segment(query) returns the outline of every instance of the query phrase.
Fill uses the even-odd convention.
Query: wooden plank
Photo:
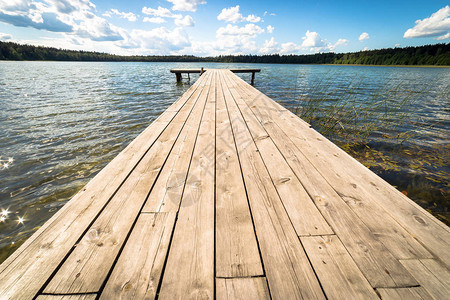
[[[322,151],[320,143],[328,142],[323,136],[320,140],[315,139],[313,143],[307,144],[314,139],[305,140],[304,135],[300,136],[306,129],[299,130],[298,127],[287,119],[280,118],[279,122],[283,122],[283,131],[291,133],[295,132],[299,134],[290,134],[290,138],[305,155],[318,171],[337,192],[346,203],[389,250],[397,259],[426,258],[432,258],[431,253],[427,250],[393,218],[373,199],[377,197],[377,194],[369,193],[361,186],[362,182],[354,179],[352,166],[349,162],[345,164],[341,163],[338,166],[331,157],[336,158],[342,155],[343,150],[331,152]]]
[[[157,288],[161,277],[164,262],[167,254],[176,216],[176,212],[171,212],[167,213],[163,213],[141,214],[121,255],[99,299],[152,299],[156,297]]]
[[[424,246],[450,266],[450,253],[443,245],[450,245],[450,228],[445,225],[382,179],[314,130],[308,124],[255,89],[251,88],[254,94],[260,94],[265,106],[273,111],[283,111],[274,115],[280,115],[280,123],[287,132],[301,132],[296,143],[312,149],[307,154],[308,158],[320,157],[327,160],[328,170],[332,169],[340,174],[344,170],[352,176],[352,180],[344,184],[338,184],[334,187],[343,195],[354,189],[354,193],[350,193],[349,198],[357,195],[359,191],[365,196],[361,199],[359,195],[355,198],[365,201],[365,203],[376,203],[383,208],[384,213],[391,216],[415,238],[421,241]],[[380,232],[376,233],[397,256],[407,255],[411,248],[417,257],[425,257],[429,256],[412,240],[401,230],[397,234],[392,230],[387,233]],[[373,225],[379,218],[367,218],[368,225]],[[396,244],[390,242],[398,237],[403,242]],[[397,248],[399,244],[403,249],[401,253]],[[365,207],[365,211],[370,211],[370,207]],[[328,171],[330,176],[335,173]],[[399,226],[394,226],[396,231]],[[342,188],[348,189],[344,192]],[[376,222],[382,225],[383,222]]]
[[[298,235],[300,236],[333,234],[334,233],[327,223],[302,185],[274,143],[253,113],[242,99],[242,96],[238,93],[236,84],[231,81],[227,83],[230,91],[243,115],[251,134],[262,157],[273,182]]]
[[[193,112],[185,127],[181,136],[177,141],[162,170],[150,194],[142,212],[169,212],[178,211],[187,176],[188,169],[190,164],[195,143],[200,124],[205,102],[202,102],[202,105],[197,107]],[[208,88],[205,87],[200,96],[201,99],[206,100],[208,91]]]
[[[164,299],[197,298],[214,298],[214,185],[215,113],[216,76],[214,71],[207,71],[206,75],[211,72],[213,80],[207,98],[207,102],[202,118],[202,123],[197,138],[179,213],[165,270],[162,281],[161,289],[159,298]]]
[[[377,295],[367,280],[361,272],[337,236],[333,235],[328,236],[302,237],[301,241],[325,292],[328,299],[379,299]]]
[[[192,101],[183,107],[161,135],[155,144],[151,147],[142,160],[120,188],[88,231],[45,288],[43,292],[51,294],[63,294],[97,292],[102,285],[113,263],[141,209],[151,189],[156,178],[180,133],[194,106],[203,107],[201,100],[197,102],[197,96],[196,101]]]
[[[38,300],[92,300],[96,299],[97,295],[95,294],[81,294],[77,295],[41,295],[36,298]]]
[[[252,220],[250,214],[249,206],[238,159],[234,140],[227,109],[225,104],[222,87],[224,83],[223,78],[218,78],[216,112],[216,215],[216,277],[244,277],[262,275],[264,274],[262,266]]]
[[[269,291],[267,286],[267,282],[265,277],[256,277],[252,278],[217,278],[216,281],[216,298],[219,300],[228,300],[226,299],[235,300],[264,299],[271,299]]]
[[[444,266],[439,262],[433,259],[422,259],[420,260],[402,260],[400,261],[417,280],[420,284],[423,287],[436,299],[448,299],[450,292],[450,271]]]
[[[378,288],[377,291],[380,296],[382,300],[406,300],[404,299],[413,300],[428,300],[434,298],[422,287],[409,287],[407,288]]]
[[[242,116],[228,89],[224,89],[224,94],[232,125],[250,205],[268,283],[272,297],[282,299],[288,298],[307,299],[325,299],[322,291],[304,251],[274,186]],[[224,72],[222,76],[229,76],[230,72]]]
[[[296,133],[292,132],[289,137],[276,123],[276,111],[268,111],[261,108],[269,104],[260,103],[261,96],[257,95],[245,99],[251,109],[258,118],[263,126],[267,131],[306,190],[333,229],[339,237],[361,270],[373,287],[391,287],[416,285],[417,283],[403,267],[340,197],[297,147],[290,138]]]
[[[168,112],[163,114],[145,130],[97,175],[59,211],[34,234],[0,266],[0,292],[5,299],[16,298],[32,298],[55,270],[62,260],[116,191],[121,184],[166,127],[176,113]],[[195,91],[204,84],[204,79],[198,81],[178,100],[174,106],[182,107],[192,96]]]

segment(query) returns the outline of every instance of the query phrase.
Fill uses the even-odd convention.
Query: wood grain
[[[113,197],[106,207],[74,249],[44,290],[45,293],[53,294],[98,292],[118,254],[150,191],[158,174],[185,124],[194,106],[203,107],[201,101],[195,100],[185,105],[147,153],[142,160]]]
[[[192,159],[175,229],[165,271],[163,277],[159,299],[201,298],[211,300],[214,296],[214,177],[215,159],[214,155],[215,143],[215,106],[216,76],[214,71],[207,71],[213,78],[207,97],[202,119],[202,125],[198,134],[193,154]]]
[[[263,275],[263,271],[254,229],[251,217],[245,188],[243,180],[227,109],[224,99],[223,88],[223,80],[218,79],[216,121],[216,232],[216,277],[245,277]]]
[[[407,288],[378,288],[377,291],[383,300],[406,300],[404,299],[413,300],[424,300],[435,299],[422,287],[411,287]]]
[[[374,290],[359,269],[337,236],[333,235],[328,236],[302,237],[301,241],[309,258],[320,281],[326,295],[328,299],[379,299]]]
[[[277,124],[277,111],[262,109],[269,104],[260,103],[262,97],[253,97],[249,106],[258,118],[273,140],[296,175],[327,221],[341,240],[361,270],[373,287],[392,287],[411,286],[417,283],[398,261],[367,227],[336,192],[304,154],[297,147],[298,143],[294,144],[290,137]],[[253,106],[258,107],[256,110]]]
[[[423,259],[421,260],[401,260],[401,262],[408,270],[417,280],[423,288],[425,288],[431,296],[432,295],[436,299],[448,299],[450,292],[450,271],[440,262],[433,259]]]
[[[217,278],[216,281],[217,290],[216,295],[216,299],[221,300],[235,300],[264,299],[271,299],[267,284],[266,277],[256,277],[254,278],[231,278],[227,279],[223,278]]]
[[[98,214],[152,145],[177,113],[176,110],[182,108],[186,102],[190,100],[193,93],[203,84],[203,80],[198,80],[172,107],[173,111],[165,112],[131,143],[60,210],[7,259],[0,266],[0,292],[5,299],[16,298],[32,298],[47,280]]]
[[[255,227],[270,291],[273,298],[284,299],[289,298],[324,299],[322,291],[304,251],[301,246],[297,236],[269,175],[243,118],[229,90],[224,90],[227,107],[229,112],[237,147],[254,221]]]
[[[176,216],[175,212],[161,213],[141,214],[129,239],[102,293],[100,298],[105,300],[118,298],[123,299],[151,299],[155,298],[163,267],[164,262],[167,254]]]

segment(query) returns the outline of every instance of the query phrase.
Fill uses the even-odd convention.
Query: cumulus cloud
[[[118,43],[118,46],[126,49],[139,48],[144,52],[151,54],[171,54],[179,50],[191,45],[190,39],[184,30],[180,27],[175,28],[174,30],[170,30],[164,27],[160,27],[150,30],[132,30],[127,39]]]
[[[240,8],[239,4],[238,6],[228,8],[224,8],[218,16],[217,19],[223,21],[233,23],[241,22],[245,21],[254,23],[258,22],[262,22],[261,18],[252,14],[245,17],[239,12]]]
[[[338,39],[338,41],[333,45],[336,47],[340,45],[348,45],[348,43],[349,41],[345,39]]]
[[[264,45],[259,51],[260,54],[271,54],[278,53],[280,50],[278,46],[278,44],[274,39],[272,36],[270,40],[265,40]]]
[[[250,15],[248,15],[246,19],[246,21],[254,23],[261,22],[262,20],[261,18],[252,14]]]
[[[63,21],[61,20],[59,11],[62,10],[61,5],[57,6],[54,6],[48,3],[20,0],[15,0],[11,1],[5,0],[0,0],[0,21],[16,26],[23,27],[30,27],[55,32],[71,32],[73,29],[73,24],[69,21]],[[71,10],[68,7],[67,10]]]
[[[316,32],[312,32],[308,30],[302,38],[303,42],[299,45],[295,43],[291,42],[281,44],[281,48],[280,53],[283,54],[298,54],[304,51],[309,51],[314,53],[323,52],[327,52],[334,51],[337,47],[347,45],[348,45],[349,40],[340,38],[337,42],[333,44],[328,42],[324,39],[322,39],[320,35]]]
[[[239,13],[239,5],[236,5],[238,6],[227,8],[223,8],[221,12],[218,16],[217,19],[221,21],[224,21],[234,23],[240,22],[243,20],[243,16]]]
[[[285,43],[281,44],[281,48],[280,53],[283,54],[296,54],[302,50],[302,47],[292,42],[287,42],[289,43]]]
[[[322,39],[318,33],[316,32],[311,32],[308,30],[305,35],[305,37],[302,37],[303,41],[301,45],[302,47],[309,48],[317,48],[326,46],[326,41]]]
[[[447,34],[437,37],[436,40],[444,40],[450,38],[450,33],[447,33]]]
[[[131,22],[135,22],[137,20],[137,16],[133,13],[131,12],[125,13],[127,12],[121,12],[116,9],[110,9],[110,10],[104,13],[103,16],[110,17],[111,17],[114,15],[116,15],[122,18],[126,19]]]
[[[195,23],[192,17],[188,15],[187,15],[183,18],[179,19],[175,19],[174,22],[177,26],[191,27],[194,26]]]
[[[21,0],[0,0],[0,21],[6,22],[15,26],[28,27],[55,32],[65,33],[97,41],[117,41],[123,39],[123,30],[109,23],[103,18],[99,17],[92,12],[96,7],[88,0],[46,0],[44,2]]]
[[[3,41],[9,40],[12,39],[12,35],[11,34],[1,33],[0,31],[0,40]]]
[[[159,24],[167,22],[166,21],[166,20],[160,17],[144,17],[143,22],[147,22]]]
[[[369,49],[369,47],[365,47],[361,50],[364,51],[368,51]]]
[[[359,41],[368,40],[370,37],[368,33],[367,32],[363,32],[359,37]]]
[[[394,47],[400,47],[402,45],[398,44],[395,44]]]
[[[180,14],[173,14],[169,9],[158,6],[158,8],[156,9],[145,7],[142,8],[142,13],[146,14],[147,15],[158,17],[175,18],[182,18],[182,15]]]
[[[434,37],[437,37],[440,41],[449,37],[450,25],[450,6],[447,5],[431,15],[430,17],[422,20],[416,20],[415,23],[416,25],[412,28],[408,29],[404,34],[404,38]]]
[[[252,37],[257,37],[255,36],[264,32],[264,29],[254,24],[248,24],[242,27],[239,27],[235,25],[228,24],[226,27],[221,27],[217,30],[216,35],[219,38],[230,36]]]
[[[253,39],[264,32],[264,29],[252,23],[241,27],[234,25],[228,24],[224,27],[220,27],[216,32],[216,36],[217,40],[213,45],[214,49],[218,51],[222,51],[229,54],[238,54],[255,52],[258,50],[255,42]]]
[[[84,38],[88,38],[94,41],[116,41],[123,40],[124,38],[125,31],[111,24],[104,19],[97,16],[91,13],[89,13],[87,17],[81,21],[76,30],[75,33],[77,35]]]
[[[183,11],[189,11],[194,12],[197,10],[198,6],[202,4],[206,4],[206,1],[204,0],[166,0],[169,2],[173,4],[172,9],[172,10]]]
[[[266,28],[268,33],[271,34],[272,34],[275,28],[273,26],[269,25],[268,24],[267,28]]]

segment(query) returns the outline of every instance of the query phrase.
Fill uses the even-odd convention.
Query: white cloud
[[[218,16],[217,19],[223,21],[233,23],[241,22],[245,21],[255,23],[264,21],[261,18],[252,14],[245,17],[239,12],[240,8],[239,4],[238,6],[228,8],[224,8]]]
[[[439,36],[444,37],[449,33],[450,29],[450,6],[447,5],[431,15],[430,17],[422,20],[416,20],[416,25],[412,28],[408,29],[404,34],[404,38],[434,37]]]
[[[334,51],[337,47],[347,45],[348,45],[349,40],[340,38],[336,43],[332,44],[321,38],[321,36],[316,32],[312,32],[308,30],[303,38],[302,36],[303,42],[299,45],[293,42],[283,43],[281,46],[280,54],[298,54],[303,51],[309,51],[314,53]]]
[[[365,47],[361,50],[364,51],[368,51],[369,49],[369,47]]]
[[[264,32],[264,29],[254,24],[247,24],[243,27],[239,27],[235,25],[228,24],[226,27],[221,27],[217,30],[216,35],[216,37],[220,38],[228,36],[232,36],[251,37],[257,37],[255,36]]]
[[[244,19],[242,15],[239,12],[239,5],[238,5],[234,7],[226,8],[222,9],[221,13],[218,15],[217,19],[221,21],[224,21],[234,23],[240,22]]]
[[[81,37],[90,39],[94,41],[116,41],[123,40],[125,32],[124,30],[111,24],[104,19],[95,15],[91,13],[86,13],[85,18],[81,20],[79,25],[76,26],[75,34]]]
[[[110,9],[110,10],[105,12],[102,16],[111,17],[114,15],[116,15],[122,18],[126,19],[131,22],[135,22],[137,20],[137,16],[133,13],[131,12],[125,13],[127,12],[121,12],[116,9]]]
[[[93,41],[116,41],[124,39],[125,31],[122,29],[111,24],[105,19],[94,14],[95,6],[88,0],[46,0],[42,2],[22,0],[15,0],[11,1],[0,0],[0,21],[22,27],[32,27],[37,29],[68,34],[73,38],[89,39]]]
[[[275,28],[273,26],[269,25],[267,27],[267,32],[270,34],[272,34]]]
[[[347,39],[343,39],[341,38],[334,44],[327,44],[327,47],[324,49],[320,49],[321,51],[325,51],[329,50],[330,51],[334,51],[337,47],[342,46],[348,45],[349,41]]]
[[[348,43],[349,41],[345,39],[338,39],[338,41],[334,44],[334,48],[335,47],[342,45],[348,45]]]
[[[438,40],[442,40],[450,38],[450,33],[447,33],[447,34],[440,36],[434,39]]]
[[[142,8],[142,13],[146,14],[147,15],[158,17],[175,18],[182,18],[182,15],[180,14],[173,14],[169,9],[158,6],[158,8],[156,9],[145,7]]]
[[[206,1],[204,0],[166,0],[169,2],[173,4],[172,10],[183,11],[190,11],[194,12],[197,10],[198,6],[198,5],[205,4],[206,4]]]
[[[271,54],[278,53],[280,50],[278,46],[278,44],[274,39],[272,36],[270,40],[265,40],[264,46],[259,50],[259,53],[262,54]]]
[[[285,43],[281,44],[281,47],[280,54],[298,54],[302,49],[302,47],[292,42],[287,42],[289,43]]]
[[[398,44],[395,44],[394,47],[400,47],[402,45]]]
[[[160,17],[144,17],[143,22],[147,22],[159,24],[167,22],[166,21],[166,20]]]
[[[175,19],[174,22],[177,26],[190,27],[194,26],[195,23],[192,17],[188,15],[187,14],[184,18],[180,19]]]
[[[252,23],[241,27],[234,25],[229,24],[225,27],[220,27],[216,32],[216,36],[217,40],[213,43],[212,47],[218,52],[229,54],[255,53],[258,49],[254,40],[253,39],[264,32],[264,29]]]
[[[252,14],[250,15],[248,15],[246,19],[246,21],[254,23],[261,22],[262,20],[261,18]]]
[[[367,32],[363,32],[359,37],[359,41],[368,40],[370,37],[368,33]]]
[[[314,48],[322,47],[326,46],[326,41],[322,40],[320,36],[317,32],[311,32],[308,30],[305,35],[305,37],[302,37],[303,41],[301,45],[302,47],[309,48],[309,47]]]
[[[140,48],[141,52],[145,52],[149,54],[173,54],[173,53],[191,45],[191,41],[185,31],[180,27],[175,28],[174,30],[170,30],[164,27],[159,27],[149,31],[143,30],[132,30],[127,40],[117,43],[118,46],[126,49],[135,48]]]
[[[11,34],[1,33],[0,31],[0,40],[2,40],[3,41],[12,39],[12,35]]]

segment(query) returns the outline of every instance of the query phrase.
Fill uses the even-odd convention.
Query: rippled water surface
[[[311,117],[311,124],[320,119],[306,114],[308,105],[313,101],[320,104],[320,109],[342,102],[350,103],[355,110],[362,111],[369,106],[376,112],[366,119],[379,123],[384,112],[378,101],[384,101],[384,109],[395,111],[394,118],[407,114],[408,120],[395,127],[385,126],[385,132],[379,128],[372,132],[370,147],[380,150],[389,148],[390,158],[397,161],[397,168],[380,168],[381,175],[406,192],[412,190],[417,176],[411,164],[412,157],[397,154],[398,142],[384,139],[384,135],[403,133],[408,137],[401,146],[408,151],[424,151],[440,161],[428,160],[428,164],[437,166],[438,176],[430,176],[437,181],[432,196],[410,196],[425,208],[434,208],[445,219],[448,207],[448,175],[449,95],[450,69],[327,66],[223,64],[60,62],[0,62],[0,228],[0,261],[4,260],[9,254],[47,220],[163,111],[189,88],[190,83],[185,80],[180,84],[175,83],[175,76],[168,71],[172,68],[261,68],[261,73],[256,75],[256,87],[286,107],[306,117]],[[241,74],[242,79],[249,80],[250,74]],[[339,141],[339,137],[330,132],[330,137]],[[191,74],[191,83],[199,76]],[[431,179],[425,185],[420,188],[425,190]]]

